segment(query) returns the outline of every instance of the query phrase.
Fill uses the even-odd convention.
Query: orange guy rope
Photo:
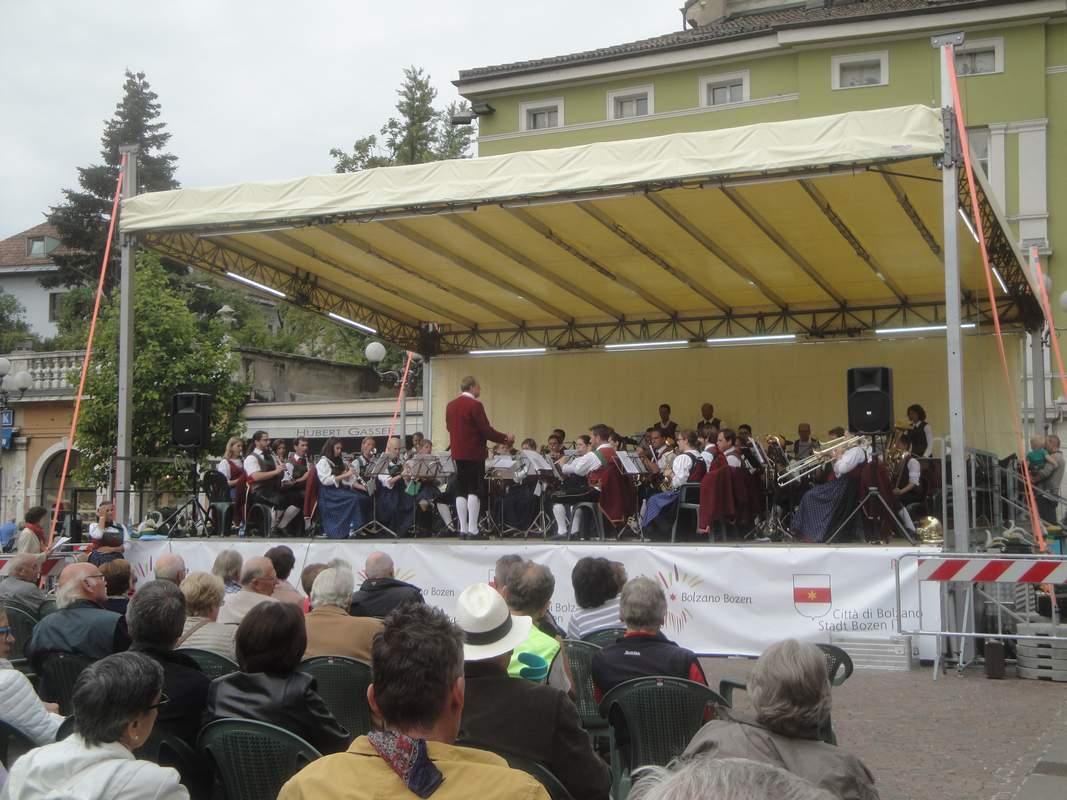
[[[401,382],[400,390],[390,425],[389,438],[393,437],[395,431],[397,419],[400,412],[401,404],[405,402],[406,384],[410,369],[414,356],[412,352],[408,351],[405,365]],[[401,442],[401,448],[405,446],[405,442]]]
[[[124,153],[121,158],[120,169],[111,214],[102,266],[99,277],[93,312],[91,317],[87,343],[67,443],[62,471],[50,528],[48,550],[54,541],[62,501],[63,493],[79,416],[81,403],[91,357],[96,325],[98,318],[105,282],[114,230],[117,218],[122,185],[125,175],[128,156]]]
[[[1008,366],[1004,347],[998,307],[996,302],[984,228],[981,223],[976,186],[970,155],[968,138],[960,98],[952,45],[944,45],[946,60],[952,91],[957,128],[961,146],[971,203],[972,218],[979,241],[984,268],[985,279],[993,317],[996,339],[1003,375],[1012,407],[1017,408],[1018,402]],[[1046,552],[1046,544],[1041,527],[1031,476],[1025,454],[1025,447],[1019,415],[1011,414],[1015,434],[1017,454],[1024,473],[1026,492],[1036,541],[1041,552]]]
[[[1042,306],[1049,328],[1049,337],[1059,370],[1059,375],[1063,396],[1067,399],[1067,376],[1064,369],[1064,363],[1053,318],[1037,247],[1031,245],[1030,258],[1035,271],[1042,301]]]

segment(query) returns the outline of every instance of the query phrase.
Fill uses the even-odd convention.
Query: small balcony
[[[31,386],[20,399],[13,393],[8,400],[12,405],[19,403],[66,400],[75,397],[77,377],[71,380],[72,373],[75,377],[81,368],[85,351],[79,350],[44,352],[22,350],[2,355],[11,361],[11,374],[26,370],[33,376],[33,382]]]

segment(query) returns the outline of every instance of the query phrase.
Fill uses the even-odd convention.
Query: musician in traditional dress
[[[286,459],[286,471],[283,477],[283,488],[287,493],[289,502],[295,505],[304,506],[308,483],[312,468],[308,453],[309,443],[305,437],[296,437],[293,441],[293,450]]]
[[[670,467],[663,473],[663,477],[669,480],[670,488],[651,496],[646,504],[642,518],[642,528],[646,536],[655,539],[665,539],[669,536],[673,521],[673,514],[663,512],[675,506],[679,499],[679,490],[688,482],[700,483],[706,471],[706,463],[699,450],[699,442],[696,432],[691,430],[681,430],[679,434],[679,446],[682,451],[674,459]]]
[[[399,536],[406,536],[414,521],[414,498],[407,491],[407,483],[403,475],[402,447],[400,439],[394,436],[388,440],[386,452],[390,457],[385,471],[374,478],[378,481],[375,515],[378,521]]]
[[[714,408],[713,404],[709,402],[704,402],[701,407],[701,418],[694,428],[699,431],[700,427],[712,425],[717,429],[721,428],[721,420],[714,416]]]
[[[359,477],[357,468],[353,465],[346,465],[342,457],[343,444],[340,439],[332,437],[325,442],[315,468],[319,484],[318,508],[323,529],[328,538],[341,539],[351,536],[372,517],[372,501]]]
[[[361,450],[359,455],[354,459],[353,464],[357,468],[359,476],[366,481],[369,477],[367,473],[368,468],[373,464],[377,457],[378,453],[376,447],[376,442],[373,436],[365,436],[361,442]],[[367,484],[369,490],[371,485]]]
[[[902,505],[899,515],[904,526],[914,534],[915,529],[910,510],[915,509],[918,516],[924,513],[925,497],[924,489],[922,485],[921,466],[918,460],[910,450],[910,438],[913,431],[904,434],[896,446],[898,451],[896,456],[899,460],[898,473],[893,476],[893,493]]]
[[[581,533],[581,516],[575,506],[580,503],[589,502],[599,503],[603,474],[606,469],[617,470],[614,462],[615,452],[609,441],[612,429],[603,423],[592,427],[588,436],[582,436],[576,441],[578,453],[570,462],[563,459],[557,462],[564,477],[585,478],[584,486],[575,482],[552,495],[553,513],[557,526],[556,539],[573,539]],[[569,525],[567,519],[568,509],[571,517]]]
[[[808,542],[822,542],[847,516],[858,500],[858,469],[871,459],[870,447],[864,441],[847,449],[840,448],[832,453],[833,479],[824,484],[812,488],[803,497],[793,517],[793,528]]]
[[[243,467],[243,456],[244,448],[242,440],[237,437],[231,437],[228,441],[222,458],[215,469],[225,477],[230,488],[230,498],[234,505],[233,523],[240,529],[244,524],[244,514],[247,489],[246,474]]]
[[[482,390],[474,376],[466,376],[460,383],[461,394],[448,403],[446,410],[446,426],[450,435],[450,449],[456,466],[457,482],[456,506],[461,538],[480,537],[478,526],[481,506],[480,493],[484,477],[486,446],[486,441],[513,443],[515,436],[496,431],[489,423],[484,407],[479,399]]]
[[[737,432],[737,449],[743,465],[747,467],[751,473],[762,472],[766,466],[767,458],[758,440],[753,437],[751,425],[747,424],[738,425]]]
[[[912,429],[909,433],[909,444],[912,455],[919,457],[928,457],[932,456],[933,433],[926,419],[926,413],[922,405],[914,404],[907,408],[907,416],[912,425]]]
[[[537,446],[535,440],[528,438],[521,443],[521,450],[516,455],[516,482],[508,486],[501,504],[501,521],[505,526],[518,530],[527,530],[533,522],[537,514],[540,495],[544,488],[543,483],[535,471],[531,472],[531,463],[522,457],[523,452],[537,453]]]
[[[252,450],[245,458],[243,465],[249,485],[249,501],[267,506],[272,509],[273,525],[294,536],[302,534],[302,526],[295,523],[302,518],[303,509],[287,503],[282,491],[281,483],[286,464],[277,462],[269,447],[270,437],[266,431],[259,430],[254,433],[252,439]]]
[[[716,456],[716,444],[719,431],[718,427],[710,424],[701,425],[697,432],[698,440],[698,445],[701,457],[705,464],[705,472],[711,468]]]
[[[801,460],[810,456],[815,450],[819,449],[820,445],[819,440],[811,438],[811,427],[809,423],[803,422],[798,425],[797,432],[797,438],[793,444],[793,458],[796,460]]]
[[[652,426],[652,427],[661,433],[664,438],[676,439],[677,423],[671,420],[671,406],[665,402],[659,406],[658,411],[660,420]]]
[[[733,467],[741,467],[742,463],[738,453],[736,445],[737,437],[736,432],[730,428],[725,428],[719,431],[718,437],[716,443],[716,448],[720,456],[724,461],[726,466]]]

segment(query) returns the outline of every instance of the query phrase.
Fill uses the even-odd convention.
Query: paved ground
[[[1010,665],[1008,679],[987,680],[980,667],[970,667],[961,678],[953,670],[933,682],[930,667],[908,672],[857,670],[845,684],[834,688],[832,717],[840,745],[860,757],[875,775],[883,800],[1063,800],[1067,797],[1067,684],[1017,679]],[[740,659],[702,659],[712,688],[723,677],[745,677],[753,662]],[[735,704],[744,709],[746,701],[736,694]]]

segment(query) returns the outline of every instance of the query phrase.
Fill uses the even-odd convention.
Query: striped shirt
[[[620,618],[619,595],[596,607],[579,609],[573,613],[567,627],[567,637],[571,639],[580,639],[589,634],[602,630],[623,627]]]

